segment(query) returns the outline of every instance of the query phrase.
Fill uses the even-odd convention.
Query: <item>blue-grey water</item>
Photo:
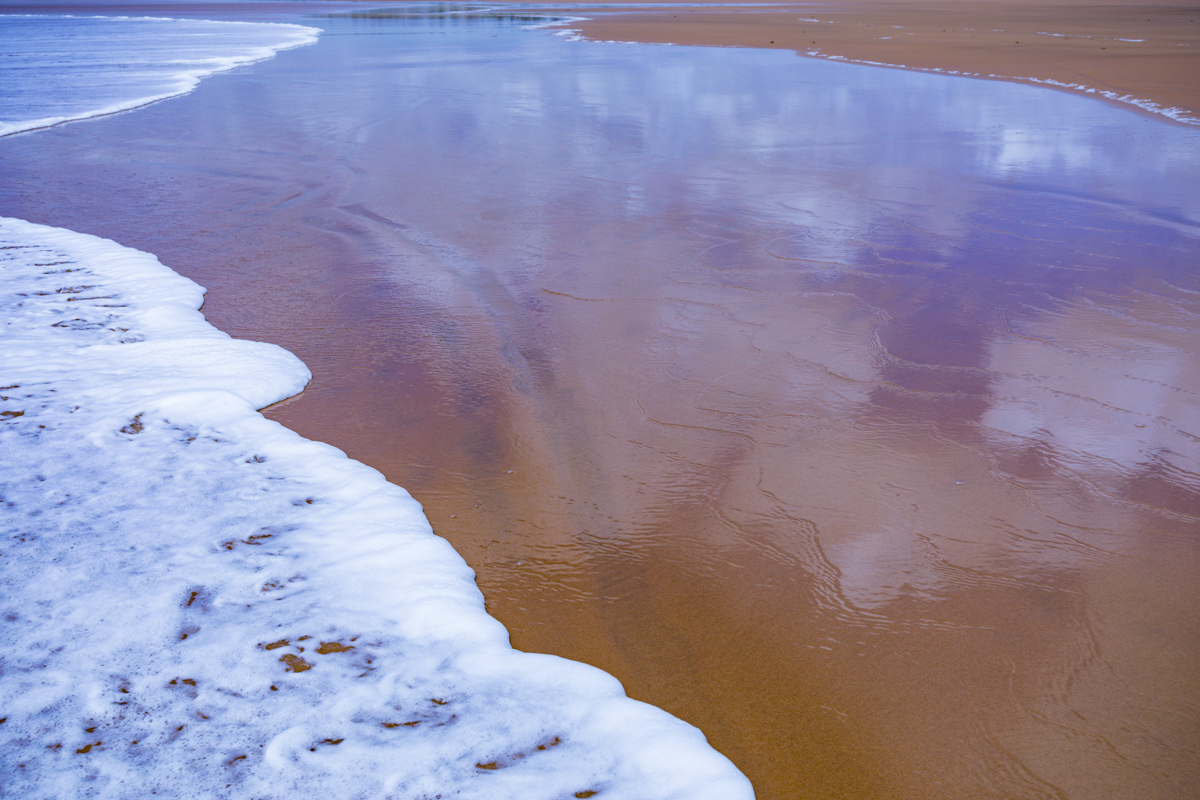
[[[587,660],[617,675],[632,694],[693,722],[752,779],[760,797],[1181,797],[1198,778],[1200,607],[1192,591],[1200,510],[1200,279],[1200,133],[1084,97],[1024,86],[817,61],[781,52],[585,43],[522,28],[529,20],[454,16],[308,18],[279,6],[278,19],[323,28],[319,43],[207,79],[191,94],[133,112],[0,141],[3,213],[106,236],[149,251],[210,289],[206,313],[224,331],[286,345],[314,369],[314,385],[272,414],[307,436],[336,444],[410,490],[477,572],[491,611],[510,628],[515,646]],[[214,6],[212,17],[265,13]]]
[[[314,42],[316,29],[290,24],[180,19],[151,17],[63,14],[14,14],[4,16],[0,28],[0,121],[0,136],[123,111],[190,91],[205,76],[269,57],[279,50]]]

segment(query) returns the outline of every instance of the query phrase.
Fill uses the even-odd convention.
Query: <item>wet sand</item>
[[[613,13],[612,9],[572,9],[593,19],[575,26],[587,37],[601,40],[792,49],[799,53],[1014,80],[1034,79],[1089,87],[1182,110],[1191,119],[1200,119],[1200,10],[1192,2],[1147,0],[1140,2],[1003,0],[999,2],[930,0],[917,3],[900,0],[847,0],[838,3],[819,2],[791,7],[731,8],[714,3],[678,8]]]
[[[787,108],[745,120],[713,93],[712,129],[669,127],[699,97],[682,61],[661,83],[689,87],[631,122],[581,77],[550,100],[587,94],[582,127],[520,121],[575,119],[514,78],[502,117],[473,117],[480,93],[429,74],[368,85],[375,54],[348,76],[365,82],[358,94],[345,91],[349,49],[331,36],[322,61],[300,50],[204,84],[191,96],[129,114],[1,141],[3,213],[105,236],[148,251],[211,290],[204,311],[220,329],[291,348],[314,370],[311,388],[268,413],[306,436],[333,444],[409,489],[477,573],[490,610],[510,629],[515,647],[588,661],[618,676],[631,694],[695,724],[753,780],[760,798],[1181,797],[1197,780],[1200,608],[1193,595],[1200,502],[1197,477],[1196,198],[1171,183],[1171,160],[1149,165],[1146,147],[1129,152],[1157,181],[1140,193],[1121,158],[1086,160],[1076,180],[1041,188],[1026,167],[1040,146],[1059,159],[1083,149],[1058,131],[1010,130],[987,178],[904,170],[875,160],[886,147],[814,122],[804,147],[749,136]],[[643,91],[642,78],[602,62],[593,74]],[[388,32],[364,22],[362,43]]]

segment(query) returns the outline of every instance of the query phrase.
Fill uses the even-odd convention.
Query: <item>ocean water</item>
[[[754,796],[748,781],[693,728],[657,708],[628,699],[616,679],[583,663],[511,650],[504,627],[487,615],[472,572],[446,541],[434,536],[418,502],[377,472],[263,418],[256,410],[299,392],[310,378],[306,366],[279,346],[232,339],[207,323],[199,312],[204,290],[143,252],[69,230],[0,217],[0,412],[3,656],[0,691],[3,792],[11,797],[265,797],[305,796],[443,798],[734,798]],[[311,39],[311,29],[255,29],[236,47],[187,44],[182,55],[160,40],[158,77],[146,76],[143,47],[149,30],[203,32],[204,24],[132,19],[68,20],[20,17],[27,52],[44,53],[94,41],[86,26],[103,26],[104,73],[82,51],[3,76],[9,96],[48,99],[8,117],[27,128],[145,101],[217,68]],[[83,80],[104,84],[103,103],[77,102]]]
[[[0,20],[0,131],[1,136],[130,109],[188,92],[208,75],[270,57],[280,50],[314,43],[317,28],[293,24],[140,17],[52,15],[5,15]]]
[[[210,290],[207,318],[235,336],[275,342],[300,355],[316,376],[303,394],[264,413],[378,468],[420,500],[433,527],[460,551],[516,646],[604,666],[631,693],[699,726],[767,798],[1136,797],[1175,800],[1199,782],[1200,616],[1192,587],[1199,568],[1200,456],[1195,399],[1200,397],[1200,132],[1084,97],[1030,87],[796,58],[787,52],[584,43],[515,29],[516,20],[374,16],[301,22],[324,28],[318,43],[205,81],[187,97],[118,116],[0,140],[0,205],[9,215],[98,234],[150,252]],[[304,629],[274,650],[324,667]]]

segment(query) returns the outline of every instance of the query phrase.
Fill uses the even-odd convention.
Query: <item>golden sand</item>
[[[1180,2],[1029,1],[937,0],[914,2],[903,0],[848,0],[799,5],[785,11],[774,7],[732,9],[715,3],[676,8],[613,13],[612,9],[571,9],[593,19],[576,25],[587,37],[604,40],[789,49],[832,57],[1022,81],[1032,79],[1082,86],[1144,100],[1200,118],[1200,9],[1194,3]]]
[[[408,158],[416,128],[393,99],[433,96],[387,85],[352,127],[319,104],[341,108],[309,71],[281,112],[272,98],[291,89],[286,75],[270,75],[271,92],[252,94],[254,70],[205,83],[195,96],[100,121],[6,140],[5,213],[108,237],[151,252],[210,289],[205,314],[224,331],[289,347],[314,370],[304,394],[267,412],[305,436],[334,444],[413,492],[434,524],[476,571],[490,611],[510,629],[515,647],[587,661],[618,676],[631,694],[694,723],[753,780],[761,800],[802,798],[1181,797],[1199,779],[1197,729],[1196,495],[1162,464],[1079,457],[1072,439],[1110,431],[1117,445],[1184,430],[1197,394],[1194,333],[1174,322],[1191,299],[1120,298],[1006,318],[934,281],[863,281],[826,293],[818,267],[800,269],[787,247],[817,246],[812,232],[690,206],[686,180],[663,179],[662,213],[644,219],[603,168],[528,190],[545,165],[539,152],[468,174],[439,159],[454,143],[440,137],[427,160]],[[1031,5],[809,6],[798,12],[671,11],[583,24],[594,38],[782,47],[919,66],[1063,79],[1196,110],[1193,51],[1118,25],[1117,7],[1066,6],[1058,18]],[[1054,259],[1127,260],[1131,244],[1083,232],[1087,246],[1053,251]],[[1019,416],[1030,401],[1046,422],[1045,438],[1006,436],[986,414]],[[1039,31],[1149,39],[1112,46],[1025,39]],[[1040,232],[1013,224],[977,252],[1002,260],[1007,241],[1034,241]],[[1167,9],[1155,35],[1193,42],[1178,9]],[[1106,392],[1147,398],[1147,414],[1127,420]],[[1003,28],[1004,37],[962,43],[961,28]],[[911,43],[878,38],[893,24],[912,26]],[[446,269],[446,252],[465,254],[478,269]],[[816,39],[795,17],[830,18]],[[822,197],[839,198],[847,187],[829,184]],[[851,241],[865,251],[888,243]]]

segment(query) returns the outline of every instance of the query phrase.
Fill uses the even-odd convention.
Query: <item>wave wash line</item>
[[[272,57],[279,51],[316,42],[321,29],[293,24],[140,17],[49,15],[3,15],[0,19],[0,91],[0,137],[60,124],[129,110],[192,91],[202,79],[213,74]]]
[[[4,617],[0,678],[0,767],[5,793],[28,798],[254,797],[551,798],[752,799],[750,783],[691,726],[652,706],[630,700],[615,679],[595,668],[551,656],[514,652],[502,625],[487,615],[472,572],[447,542],[434,535],[419,505],[407,492],[330,446],[304,439],[255,411],[300,391],[311,376],[304,364],[278,346],[233,339],[209,325],[199,312],[204,291],[148,254],[80,233],[0,217],[0,511],[6,538],[0,546],[0,613]],[[125,108],[158,99],[131,85],[117,88]],[[25,115],[21,130],[44,126],[51,117]],[[96,115],[94,102],[87,113],[52,115],[55,121]],[[79,99],[66,90],[56,95],[63,105]]]
[[[504,627],[487,615],[472,572],[446,541],[434,535],[419,505],[407,492],[330,446],[304,439],[255,411],[301,390],[310,373],[293,355],[273,345],[233,339],[209,325],[198,311],[204,291],[148,255],[96,237],[0,217],[3,337],[0,353],[0,442],[5,540],[0,561],[5,636],[0,691],[0,756],[7,791],[21,797],[278,797],[293,796],[442,798],[750,798],[749,782],[696,729],[653,707],[627,698],[616,679],[585,664],[512,650]]]

